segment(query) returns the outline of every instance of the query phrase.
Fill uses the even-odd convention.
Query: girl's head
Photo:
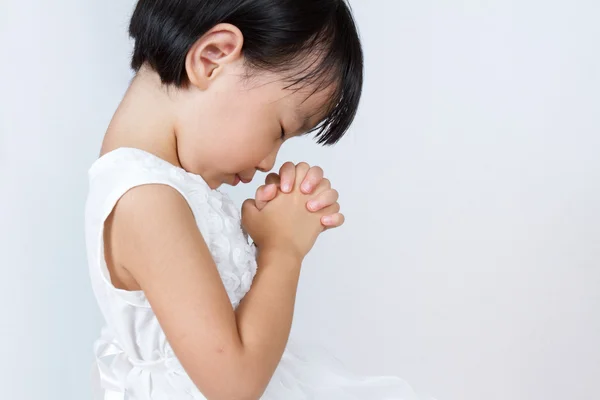
[[[235,183],[237,174],[245,181],[251,180],[256,170],[267,171],[273,167],[278,150],[285,139],[314,131],[318,143],[329,145],[337,142],[345,133],[354,119],[361,94],[363,79],[363,57],[359,38],[348,5],[341,0],[139,0],[132,17],[129,32],[135,43],[131,66],[139,75],[155,75],[165,87],[170,100],[179,161],[186,170],[202,175],[214,188],[223,183]]]

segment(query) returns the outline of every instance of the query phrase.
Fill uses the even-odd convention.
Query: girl
[[[86,232],[90,273],[95,295],[106,322],[99,339],[95,343],[94,398],[107,400],[252,399],[417,399],[410,387],[397,378],[357,379],[306,349],[294,350],[288,341],[301,263],[322,231],[342,225],[338,196],[319,168],[286,163],[278,174],[270,174],[254,199],[244,202],[241,216],[227,197],[217,190],[218,186],[251,182],[256,171],[271,171],[281,145],[290,138],[315,131],[318,143],[334,144],[343,136],[355,116],[362,88],[363,61],[361,47],[349,7],[341,0],[139,0],[131,19],[130,35],[136,42],[131,64],[136,74],[108,128],[99,158],[89,170],[90,185],[86,211]]]

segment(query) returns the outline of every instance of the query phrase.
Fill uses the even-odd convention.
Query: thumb
[[[262,210],[267,204],[267,203],[275,198],[277,194],[277,185],[272,184],[260,187],[256,194],[256,200],[255,205],[258,210]]]
[[[245,227],[247,221],[252,221],[254,217],[259,211],[259,210],[254,199],[248,199],[243,202],[242,207],[242,223]]]

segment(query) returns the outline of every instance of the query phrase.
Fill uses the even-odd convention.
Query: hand
[[[306,204],[314,200],[319,201],[330,193],[335,192],[327,179],[322,179],[320,184],[315,189],[312,195],[303,194],[300,187],[310,168],[307,164],[302,163],[295,167],[295,176],[298,177],[290,193],[283,193],[279,191],[273,199],[260,211],[256,205],[256,201],[252,199],[246,200],[242,207],[242,225],[260,250],[269,250],[282,251],[294,255],[301,261],[312,248],[318,236],[325,228],[321,223],[321,218],[326,215],[334,215],[339,213],[340,207],[337,202],[319,211],[313,212],[309,211]]]
[[[300,181],[300,189],[303,194],[312,194],[323,180],[324,173],[320,167],[310,167],[303,179],[296,175],[296,167],[292,162],[287,162],[280,169],[279,174],[273,173],[269,174],[265,181],[265,185],[260,186],[257,190],[255,198],[256,200],[256,206],[260,211],[277,195],[278,189],[285,193],[289,193],[296,184],[296,180]],[[333,190],[329,193],[324,193],[310,204],[307,203],[307,209],[312,212],[317,212],[336,203],[339,196],[337,191]],[[345,219],[344,215],[336,212],[335,214],[322,216],[321,221],[322,225],[327,229],[339,227],[344,223]],[[304,164],[303,169],[309,165],[303,163],[299,163]]]

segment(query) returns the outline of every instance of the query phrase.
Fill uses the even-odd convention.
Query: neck
[[[178,155],[175,124],[174,105],[175,99],[178,95],[176,90],[168,90],[161,82],[158,74],[146,67],[142,67],[133,80],[110,123],[102,147],[102,154],[120,147],[135,147],[149,152],[177,166],[181,167]]]

